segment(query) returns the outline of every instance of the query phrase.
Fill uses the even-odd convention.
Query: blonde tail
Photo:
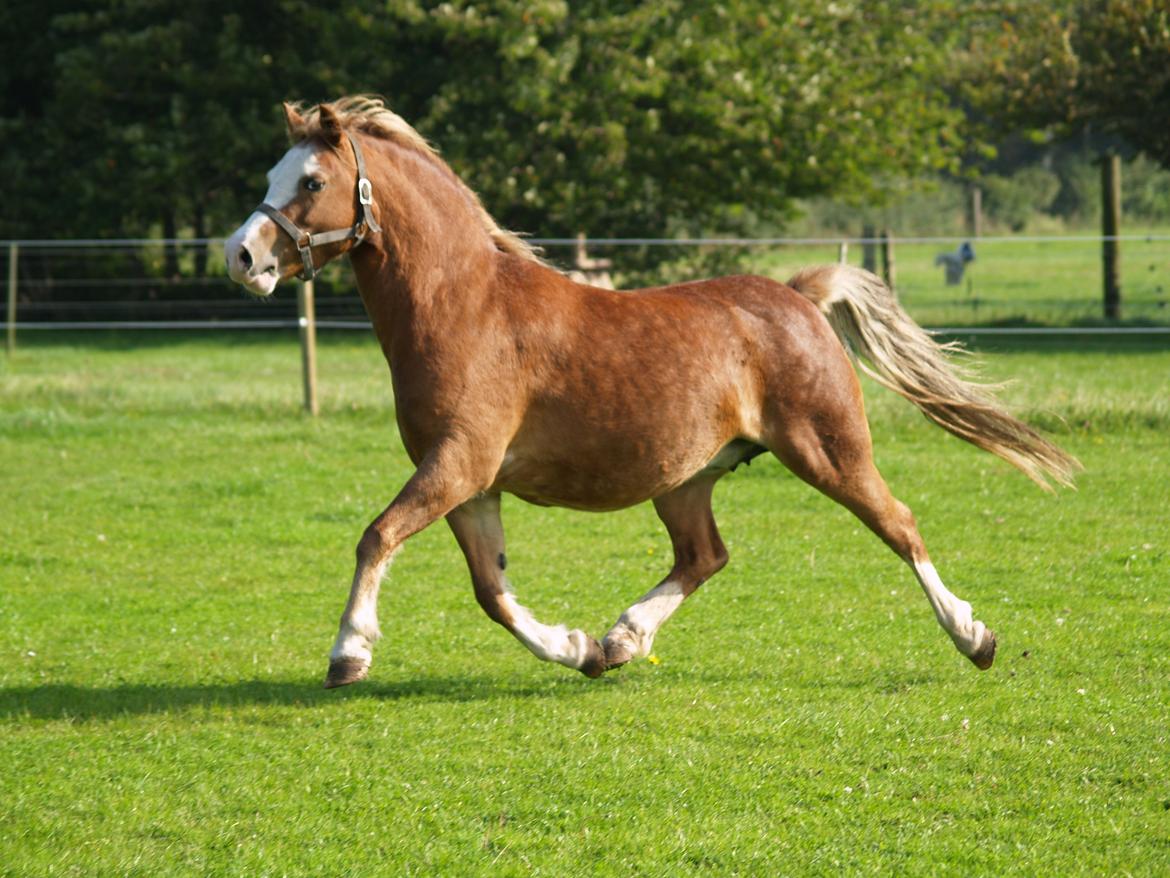
[[[819,307],[847,348],[854,354],[860,368],[877,381],[913,402],[930,420],[967,442],[1005,459],[1045,489],[1052,490],[1047,478],[1069,487],[1081,463],[1006,411],[992,395],[993,387],[970,381],[948,355],[961,349],[956,343],[939,345],[903,311],[887,285],[874,274],[848,265],[826,265],[801,270],[788,284]]]

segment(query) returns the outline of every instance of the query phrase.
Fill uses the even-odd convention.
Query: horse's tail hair
[[[860,368],[878,382],[909,400],[929,419],[960,438],[1009,462],[1046,490],[1052,490],[1048,478],[1071,488],[1080,462],[1008,412],[993,397],[999,386],[977,383],[955,358],[968,353],[956,343],[938,344],[902,310],[890,288],[875,274],[846,265],[824,265],[801,270],[788,284],[819,307]]]

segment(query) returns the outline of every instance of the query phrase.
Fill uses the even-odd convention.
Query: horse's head
[[[285,103],[284,109],[290,137],[295,144],[268,173],[269,186],[265,199],[225,243],[225,258],[230,277],[256,295],[269,296],[279,281],[298,276],[309,280],[321,266],[361,243],[369,233],[381,231],[373,216],[372,188],[357,135],[344,129],[340,120],[327,103],[320,106],[312,125],[293,106]]]

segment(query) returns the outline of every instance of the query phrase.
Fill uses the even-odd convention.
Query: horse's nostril
[[[241,247],[239,254],[239,260],[240,262],[246,270],[251,268],[253,264],[253,260],[247,247]]]

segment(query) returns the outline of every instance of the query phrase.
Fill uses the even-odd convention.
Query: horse
[[[992,667],[997,637],[943,582],[928,554],[910,509],[895,498],[874,465],[870,432],[855,366],[904,397],[941,428],[1006,460],[1042,486],[1072,485],[1077,460],[1009,413],[995,399],[993,387],[976,383],[948,345],[939,345],[904,313],[889,288],[874,274],[839,264],[806,268],[784,283],[759,276],[731,276],[625,292],[579,284],[545,262],[538,250],[496,223],[475,194],[416,130],[374,96],[352,96],[308,108],[286,103],[283,112],[292,146],[269,172],[266,199],[224,243],[230,277],[256,296],[269,297],[282,279],[306,278],[345,253],[390,371],[398,429],[415,470],[389,505],[366,527],[357,544],[355,572],[328,663],[327,689],[366,679],[379,632],[376,597],[392,557],[408,538],[444,516],[468,564],[476,599],[487,614],[538,657],[595,677],[650,653],[657,630],[685,600],[729,561],[710,506],[715,484],[740,464],[768,451],[799,477],[851,511],[912,569],[941,625],[960,653],[981,669]],[[500,498],[504,492],[535,504],[606,512],[651,500],[672,542],[673,564],[664,579],[623,612],[600,642],[580,629],[542,623],[517,599],[508,583]]]

